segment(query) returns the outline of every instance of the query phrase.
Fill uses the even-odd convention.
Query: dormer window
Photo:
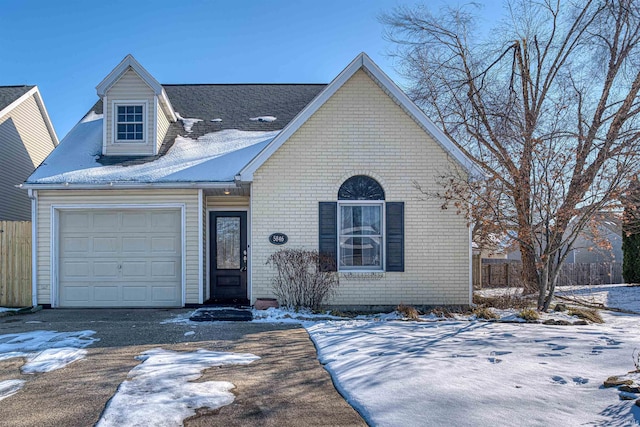
[[[144,103],[126,103],[128,104],[117,103],[115,106],[115,143],[146,143],[145,132],[145,125],[146,109]]]

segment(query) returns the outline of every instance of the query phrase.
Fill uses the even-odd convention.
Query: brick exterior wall
[[[339,291],[330,303],[337,306],[365,306],[406,304],[417,305],[464,305],[469,303],[469,231],[464,217],[456,214],[455,209],[441,210],[441,200],[428,200],[412,185],[415,180],[427,191],[439,190],[435,177],[455,165],[438,143],[428,134],[361,69],[348,81],[287,141],[255,172],[251,192],[251,300],[271,296],[271,280],[274,271],[265,263],[270,254],[280,248],[268,243],[268,236],[276,231],[286,233],[289,238],[286,247],[318,248],[318,201],[337,201],[337,192],[343,182],[353,175],[368,175],[377,180],[385,190],[387,201],[405,202],[405,272],[385,272],[374,277],[341,274]]]

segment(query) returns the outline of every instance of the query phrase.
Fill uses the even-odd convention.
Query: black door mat
[[[252,321],[252,313],[250,310],[230,307],[204,307],[196,310],[189,318],[192,321],[202,322],[209,321]]]

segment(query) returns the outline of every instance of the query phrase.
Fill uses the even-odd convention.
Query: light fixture
[[[225,194],[223,195],[228,195],[230,194],[230,190],[227,188],[225,188],[223,192]]]

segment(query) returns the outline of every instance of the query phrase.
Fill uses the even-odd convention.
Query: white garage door
[[[182,305],[181,274],[181,215],[179,210],[161,210],[157,209],[139,210],[128,209],[124,210],[97,209],[77,211],[59,211],[59,270],[58,274],[59,302],[60,307],[173,307]]]

